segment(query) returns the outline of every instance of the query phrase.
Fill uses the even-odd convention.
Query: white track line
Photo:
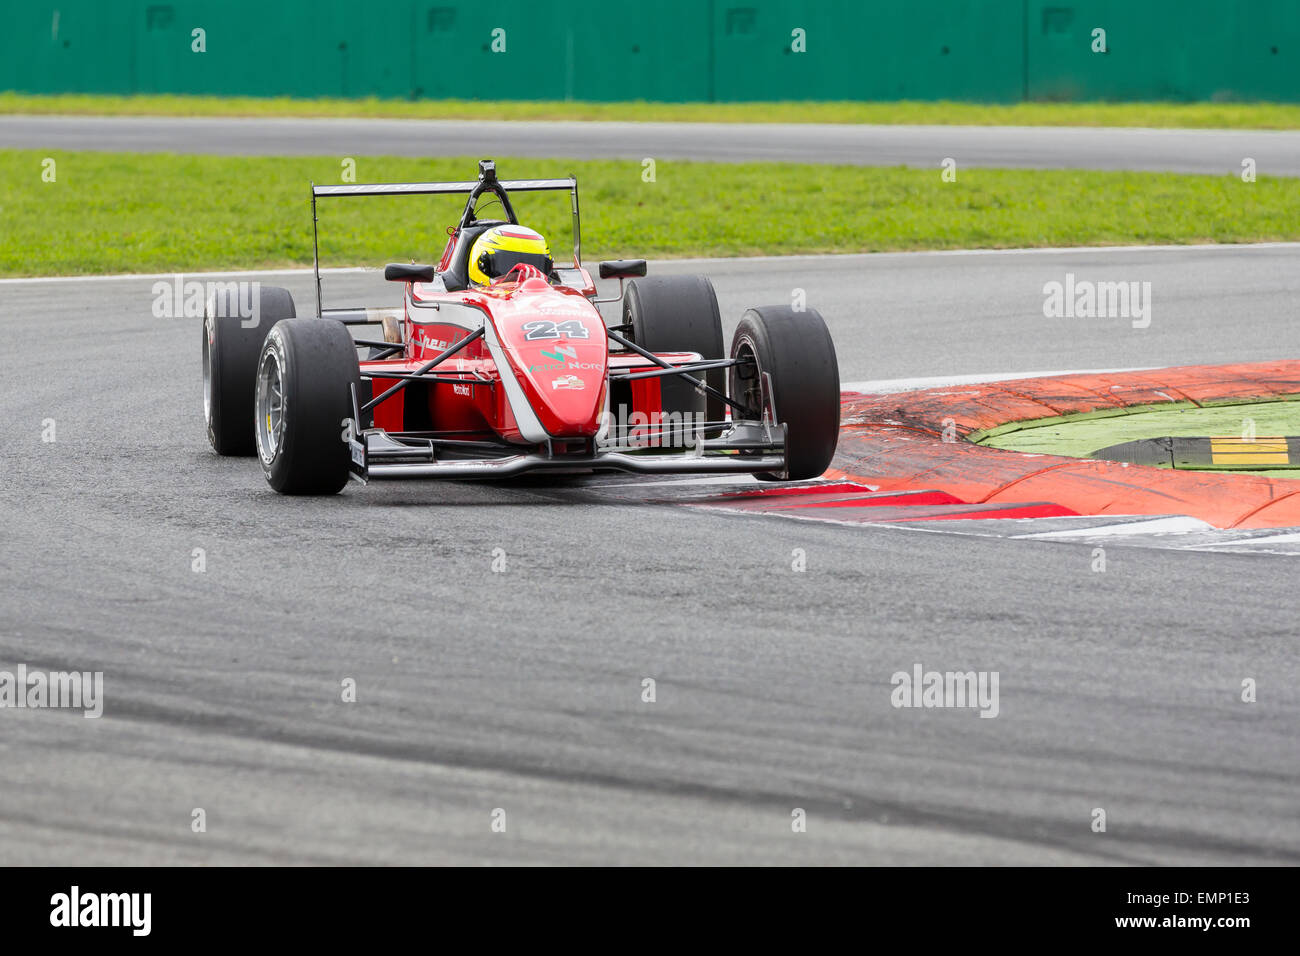
[[[939,387],[957,387],[1030,378],[1098,374],[1151,370],[1152,366],[1118,369],[1061,370],[980,374],[855,382],[841,383],[842,391],[880,394],[911,391]]]
[[[56,283],[131,280],[171,280],[179,275],[189,279],[199,279],[211,277],[274,276],[312,275],[314,270],[308,268],[292,268],[294,269],[229,271],[211,272],[190,272],[176,271],[165,273],[137,274],[87,275],[54,277],[24,277],[0,279],[0,284]],[[322,275],[372,272],[379,270],[366,267],[337,267],[320,269]]]
[[[799,261],[930,257],[1009,256],[1041,254],[1060,255],[1075,253],[1121,253],[1177,251],[1212,251],[1262,249],[1300,250],[1300,242],[1285,242],[1237,243],[1204,243],[1175,245],[1133,245],[1062,247],[1037,247],[998,249],[964,249],[830,254],[797,254],[782,256],[705,257],[658,260],[661,263],[721,263],[743,261]]]
[[[1287,543],[1295,543],[1300,542],[1300,532],[1289,531],[1281,529],[1283,533],[1274,535],[1250,537],[1233,540],[1227,540],[1207,545],[1193,547],[1187,550],[1203,550],[1213,548],[1215,549],[1241,545],[1253,545]]]
[[[1019,539],[1064,539],[1080,537],[1121,536],[1147,534],[1182,534],[1217,530],[1213,526],[1202,520],[1186,516],[1156,516],[1149,518],[1135,517],[1122,523],[1100,525],[1074,529],[1016,534],[1010,536]]]

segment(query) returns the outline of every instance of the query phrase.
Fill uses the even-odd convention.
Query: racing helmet
[[[525,263],[534,266],[549,276],[552,271],[553,263],[546,240],[541,234],[529,228],[513,224],[504,224],[490,228],[477,237],[471,247],[468,262],[468,278],[473,283],[485,286],[495,279],[505,275],[518,264]]]

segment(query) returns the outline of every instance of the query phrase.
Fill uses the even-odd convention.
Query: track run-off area
[[[254,461],[217,459],[203,435],[198,319],[153,317],[154,277],[0,281],[0,322],[11,344],[0,360],[6,481],[0,491],[0,662],[104,673],[104,716],[37,710],[5,711],[0,755],[15,772],[0,778],[0,863],[419,863],[486,862],[1299,863],[1300,667],[1295,656],[1294,559],[1274,554],[1109,546],[1098,571],[1096,543],[778,519],[679,503],[723,487],[612,476],[489,483],[376,482],[328,499],[285,499],[270,491]],[[1270,361],[1297,355],[1300,245],[843,256],[651,263],[651,273],[700,271],[716,284],[728,336],[746,306],[789,302],[797,289],[828,319],[845,383],[951,382],[1056,372]],[[1000,673],[998,715],[892,707],[891,675],[915,668]],[[1044,317],[1045,284],[1077,279],[1151,282],[1150,319]],[[374,270],[327,274],[326,304],[389,304],[397,295]],[[309,315],[311,273],[240,277],[288,287]],[[1240,701],[1244,679],[1258,681],[1257,703]],[[793,809],[807,811],[807,833],[791,833]],[[1092,832],[1093,809],[1107,809],[1108,832]],[[341,682],[356,681],[356,703],[341,701]],[[506,811],[507,832],[492,832],[494,809]],[[194,809],[206,811],[206,833],[191,830]]]

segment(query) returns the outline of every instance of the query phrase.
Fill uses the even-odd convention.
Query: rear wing
[[[322,294],[319,260],[317,198],[360,196],[426,195],[443,194],[466,194],[468,198],[458,229],[473,221],[474,204],[483,193],[492,193],[500,200],[510,223],[519,224],[507,194],[514,192],[570,191],[573,222],[573,260],[575,268],[580,266],[580,216],[576,176],[561,179],[497,180],[494,161],[482,160],[479,164],[479,178],[475,181],[322,185],[312,184],[313,254],[318,315],[323,315]]]

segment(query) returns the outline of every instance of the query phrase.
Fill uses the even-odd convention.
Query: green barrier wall
[[[1004,102],[1032,99],[1196,100],[1233,99],[1300,101],[1300,0],[890,0],[603,0],[370,0],[172,0],[6,0],[0,45],[0,88],[29,92],[147,93],[438,98],[700,101],[951,99]],[[206,30],[206,53],[192,52],[194,28]],[[1093,52],[1093,29],[1106,29],[1106,53]],[[504,30],[504,52],[493,51],[493,30]],[[801,30],[806,52],[795,52],[795,30]]]

